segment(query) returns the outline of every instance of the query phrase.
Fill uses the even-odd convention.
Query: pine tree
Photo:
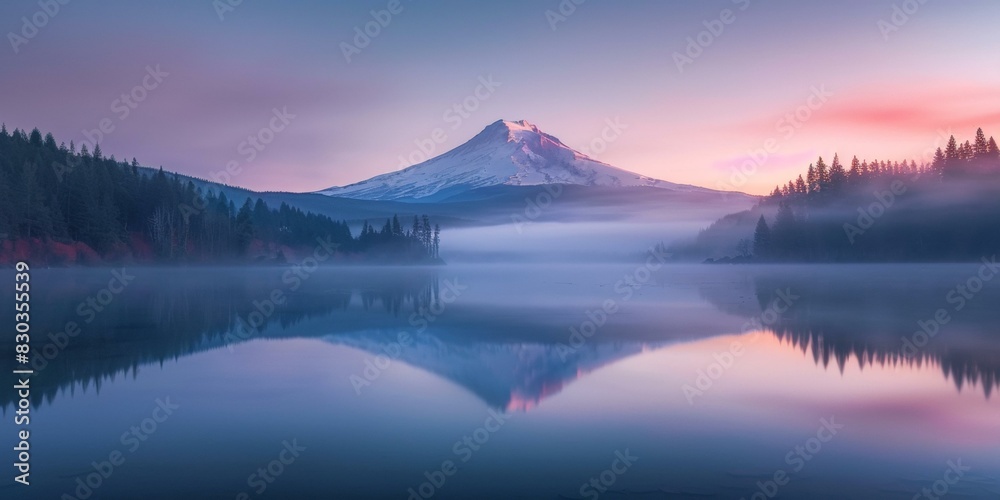
[[[788,203],[780,203],[777,212],[774,225],[770,235],[771,241],[771,255],[775,258],[783,258],[790,255],[794,255],[796,250],[795,246],[798,238],[797,232],[796,221],[791,205]]]
[[[956,164],[960,158],[959,154],[959,150],[957,142],[954,136],[950,136],[950,137],[945,150],[945,158],[946,162],[945,164],[946,170]]]
[[[848,173],[848,178],[851,182],[855,182],[860,181],[864,174],[862,168],[861,163],[857,157],[858,156],[854,156],[852,160],[850,169]]]
[[[769,228],[763,215],[761,215],[756,225],[754,237],[754,257],[759,260],[765,260],[770,258],[771,254],[771,233]]]
[[[829,177],[829,183],[831,188],[838,191],[845,183],[846,185],[847,176],[845,171],[839,160],[839,155],[835,154],[833,161],[830,168]]]
[[[808,186],[801,174],[800,174],[795,181],[795,189],[796,193],[803,194],[803,195],[808,193]]]
[[[827,165],[820,156],[815,168],[816,184],[818,188],[817,191],[821,191],[830,186],[830,176]]]
[[[974,157],[979,160],[985,159],[988,155],[989,147],[987,140],[982,128],[978,128],[976,134],[973,150]]]
[[[436,223],[434,227],[433,240],[433,258],[439,258],[440,238],[440,226]]]
[[[422,217],[422,226],[421,241],[428,252],[430,251],[432,242],[432,238],[431,236],[432,230],[428,215],[424,214]]]
[[[818,180],[815,169],[813,164],[810,164],[807,171],[806,184],[807,182],[807,193],[814,193],[818,191]]]
[[[962,159],[966,161],[970,161],[974,160],[975,156],[974,148],[970,142],[966,141],[961,147],[960,155]]]
[[[935,154],[932,161],[931,167],[936,174],[942,174],[946,170],[947,160],[946,155],[940,147],[936,149]]]
[[[253,220],[253,216],[254,208],[252,200],[248,197],[237,213],[235,222],[236,250],[237,254],[245,254],[249,246],[255,235]]]
[[[402,231],[400,223],[398,217],[395,213],[392,218],[392,234],[395,236],[402,236]]]

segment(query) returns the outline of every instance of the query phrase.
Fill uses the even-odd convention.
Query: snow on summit
[[[391,200],[437,198],[477,188],[499,185],[527,186],[549,184],[569,184],[587,186],[645,186],[687,191],[698,188],[670,183],[623,170],[593,159],[565,145],[557,138],[543,132],[536,126],[526,121],[508,121],[500,120],[490,125],[467,142],[437,157],[395,172],[380,175],[348,186],[330,188],[319,192],[327,195],[370,200]]]

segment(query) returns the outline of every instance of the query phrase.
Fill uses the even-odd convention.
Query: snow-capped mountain
[[[682,191],[704,191],[702,188],[671,183],[630,172],[593,159],[571,148],[527,121],[508,121],[500,120],[490,125],[466,143],[437,157],[398,171],[377,176],[367,180],[346,186],[330,188],[319,192],[326,195],[369,200],[434,200],[472,189],[498,185],[527,186],[550,184],[566,184],[588,186],[646,186]]]

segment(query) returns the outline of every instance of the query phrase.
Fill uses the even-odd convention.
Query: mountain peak
[[[509,142],[516,141],[523,138],[527,134],[528,136],[539,135],[546,135],[535,125],[525,120],[512,121],[506,120],[498,120],[487,127],[469,142],[476,143],[485,140],[499,140]]]
[[[556,137],[543,132],[535,125],[525,120],[512,121],[499,120],[489,125],[467,142],[441,155],[398,171],[385,174],[351,185],[323,190],[322,194],[352,198],[379,200],[418,200],[435,201],[468,190],[497,185],[526,186],[552,184],[566,184],[588,186],[645,186],[681,190],[696,189],[655,179],[617,168],[593,159],[567,146]]]
[[[510,121],[504,120],[500,120],[496,123],[501,123],[509,130],[514,131],[527,130],[536,132],[541,133],[537,126],[525,120]]]

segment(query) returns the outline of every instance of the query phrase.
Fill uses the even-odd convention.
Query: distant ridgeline
[[[944,151],[938,147],[932,161],[919,164],[915,162],[859,161],[856,156],[846,168],[836,155],[828,166],[822,158],[808,167],[807,174],[778,187],[751,210],[720,219],[683,250],[723,262],[888,262],[977,261],[1000,252],[1000,152],[994,139],[989,138],[979,129],[974,140],[960,145],[952,135]]]
[[[36,264],[57,265],[92,264],[121,261],[186,263],[230,261],[293,262],[314,254],[330,261],[438,262],[439,228],[426,217],[416,218],[405,231],[395,215],[379,231],[365,222],[361,233],[354,238],[348,224],[282,204],[279,208],[272,208],[258,198],[255,202],[248,197],[239,207],[222,192],[201,189],[175,174],[140,169],[134,158],[131,164],[104,157],[98,144],[91,153],[84,145],[78,153],[73,145],[58,145],[50,133],[43,137],[38,130],[8,132],[5,127],[0,128],[0,266],[26,257]]]

